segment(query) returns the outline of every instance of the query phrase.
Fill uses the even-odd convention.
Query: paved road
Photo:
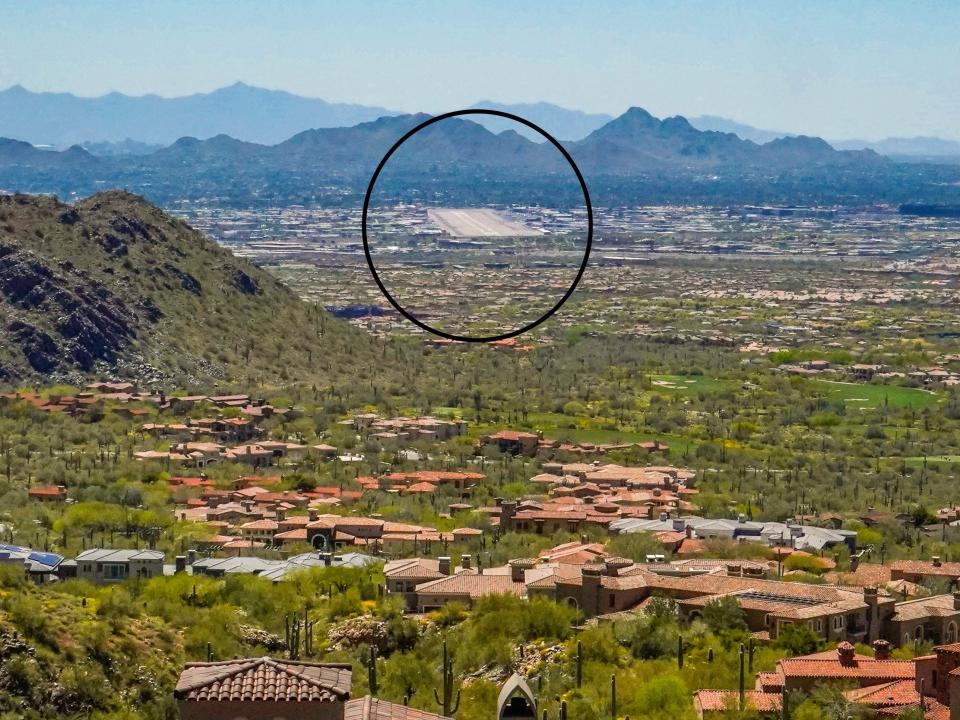
[[[510,237],[523,237],[538,236],[543,233],[511,220],[495,210],[478,208],[428,209],[429,219],[450,236],[462,238]]]

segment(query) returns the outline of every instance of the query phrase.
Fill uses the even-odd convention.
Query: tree
[[[823,642],[806,623],[795,623],[787,626],[781,631],[774,645],[785,650],[790,656],[800,656],[814,653],[821,649]]]
[[[748,629],[746,617],[738,602],[734,597],[727,595],[710,601],[704,605],[702,617],[705,624],[717,637],[728,638],[733,634],[745,633]]]

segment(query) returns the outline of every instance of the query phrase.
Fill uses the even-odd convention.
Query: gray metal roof
[[[143,561],[163,561],[164,553],[158,550],[138,549],[118,549],[94,548],[82,552],[74,559],[79,562],[120,562]]]

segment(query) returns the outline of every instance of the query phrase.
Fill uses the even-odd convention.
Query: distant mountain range
[[[722,117],[710,115],[702,115],[696,117],[692,117],[688,120],[695,128],[706,131],[713,131],[733,133],[746,140],[750,140],[759,144],[767,143],[782,138],[791,136],[794,134],[784,132],[760,129],[737,121]],[[848,148],[852,149],[863,149],[861,148]]]
[[[909,138],[888,138],[877,141],[853,140],[833,142],[835,148],[845,150],[871,149],[881,154],[897,159],[926,162],[960,162],[960,142],[933,137],[924,137],[920,136]]]
[[[871,150],[894,159],[910,162],[960,162],[960,142],[933,137],[919,137],[908,138],[889,138],[873,141],[856,139],[852,140],[830,141],[831,146],[839,150]],[[689,119],[692,125],[701,130],[710,130],[736,133],[739,137],[759,143],[766,143],[780,138],[796,136],[791,133],[761,129],[723,117],[704,115]]]
[[[58,147],[87,143],[118,142],[130,139],[143,143],[166,145],[183,136],[208,137],[224,133],[252,142],[277,143],[307,128],[349,126],[393,113],[383,108],[330,102],[319,99],[302,97],[286,92],[253,87],[239,82],[212,92],[172,98],[149,95],[136,97],[115,93],[93,98],[78,97],[69,93],[34,93],[18,85],[0,92],[0,135]]]
[[[171,98],[153,95],[135,96],[113,93],[91,99],[67,93],[32,92],[18,85],[0,91],[0,137],[14,138],[58,150],[78,144],[96,156],[145,155],[184,137],[209,138],[222,134],[247,142],[275,145],[307,129],[346,127],[403,113],[380,107],[332,102],[238,83],[209,92]],[[562,141],[581,141],[614,119],[611,115],[573,110],[545,102],[510,104],[485,99],[471,106],[501,110],[526,118]],[[891,138],[877,141],[855,140],[830,142],[836,149],[846,150],[872,149],[879,153],[907,161],[938,162],[960,161],[960,142],[936,138],[920,137],[912,138]],[[731,133],[762,145],[794,134],[762,129],[722,117],[703,115],[688,120],[698,130]],[[543,141],[538,133],[504,119],[476,116],[475,120],[496,134],[509,129],[537,142]]]
[[[508,104],[487,100],[483,100],[470,107],[504,111],[524,118],[544,129],[559,141],[573,141],[582,139],[612,120],[613,116],[600,113],[587,113],[577,110],[572,110],[549,103],[542,102],[536,103]],[[492,117],[472,116],[470,117],[495,133],[511,129],[537,142],[542,142],[543,138],[539,133],[509,120]]]
[[[393,142],[428,115],[387,116],[350,127],[310,129],[274,145],[247,142],[221,134],[205,140],[186,137],[152,153],[98,158],[77,145],[61,152],[41,149],[20,141],[0,140],[0,189],[85,195],[106,187],[124,187],[163,203],[178,199],[202,199],[241,204],[268,202],[356,202],[381,157]],[[824,174],[873,173],[890,163],[871,151],[837,151],[821,139],[805,137],[785,138],[759,145],[730,133],[697,130],[681,116],[659,120],[640,108],[632,108],[578,141],[564,143],[589,181],[605,178],[608,186],[636,186],[641,179],[678,177],[705,178],[711,183],[800,172],[811,178]],[[548,144],[536,143],[511,130],[495,133],[469,120],[455,118],[432,125],[405,144],[390,163],[379,187],[402,199],[430,187],[446,193],[446,198],[501,200],[518,182],[535,197],[556,198],[559,187],[574,202],[580,194],[562,157]]]

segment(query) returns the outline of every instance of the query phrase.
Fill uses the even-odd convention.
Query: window
[[[615,606],[615,594],[610,592],[609,597],[609,607],[612,607],[611,608]]]
[[[844,616],[834,616],[832,623],[833,629],[837,631],[842,630],[844,626]]]

